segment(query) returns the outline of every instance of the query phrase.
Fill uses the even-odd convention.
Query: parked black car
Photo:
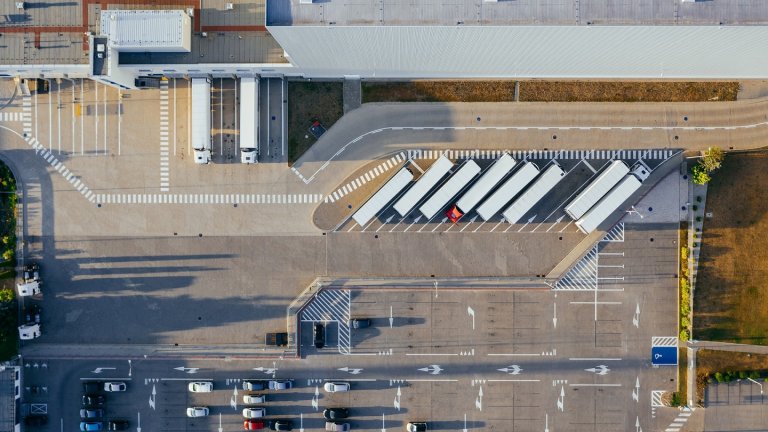
[[[324,410],[323,415],[326,420],[330,420],[343,419],[349,417],[349,410],[346,408],[329,408]]]
[[[111,431],[128,430],[130,425],[129,421],[127,420],[110,420],[107,425],[107,430]]]
[[[85,406],[100,406],[104,404],[106,399],[104,395],[100,394],[86,394],[82,396],[82,404]]]
[[[314,344],[315,348],[319,349],[324,348],[325,344],[325,333],[326,327],[321,323],[315,323],[314,326],[313,337],[314,335]]]

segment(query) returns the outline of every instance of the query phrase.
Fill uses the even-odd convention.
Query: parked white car
[[[188,391],[195,393],[208,393],[213,391],[213,382],[191,382],[188,386]]]
[[[203,417],[208,416],[209,412],[209,408],[207,407],[188,407],[186,413],[188,417]]]
[[[105,392],[121,392],[126,391],[127,387],[126,383],[124,382],[105,382],[103,387]]]
[[[249,419],[260,418],[266,416],[266,410],[263,408],[244,408],[242,412],[243,417],[247,418],[245,419]]]
[[[276,381],[272,380],[274,381],[269,381],[268,386],[270,390],[284,390],[291,389],[292,387],[292,382],[290,381]]]
[[[266,402],[266,396],[264,395],[250,394],[246,394],[244,395],[243,396],[243,403],[248,404],[262,404]]]
[[[329,393],[342,392],[346,392],[350,390],[350,383],[344,382],[328,382],[324,384],[324,390]]]

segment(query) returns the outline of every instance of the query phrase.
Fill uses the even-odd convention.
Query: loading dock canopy
[[[458,208],[465,214],[472,210],[512,169],[517,162],[508,154],[504,154],[493,164],[467,192],[463,194],[456,204]]]
[[[449,203],[481,170],[477,163],[472,160],[468,160],[463,164],[461,168],[432,195],[419,209],[426,218],[430,219]]]
[[[591,209],[580,219],[574,223],[584,234],[589,234],[595,230],[602,222],[616,210],[640,188],[641,183],[634,175],[629,174],[613,189],[606,195]]]
[[[621,159],[613,162],[604,171],[583,190],[565,207],[565,211],[569,216],[575,220],[579,219],[629,173],[629,168]]]
[[[488,221],[496,214],[531,182],[540,173],[538,168],[533,162],[525,162],[520,169],[519,169],[480,206],[478,207],[477,212],[484,221]]]
[[[404,189],[410,182],[413,178],[411,171],[406,168],[402,168],[357,211],[352,217],[362,228]]]
[[[564,177],[565,173],[559,165],[552,163],[544,172],[511,206],[507,208],[503,214],[504,218],[511,224],[515,224],[539,201],[550,191],[554,188],[559,181]]]
[[[402,197],[394,204],[394,209],[404,218],[427,194],[449,171],[455,165],[448,158],[442,155],[432,165]]]

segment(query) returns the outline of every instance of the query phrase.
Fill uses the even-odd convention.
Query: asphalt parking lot
[[[27,257],[41,263],[44,281],[42,339],[25,344],[23,405],[44,405],[53,424],[77,425],[82,381],[114,379],[129,383],[127,393],[107,396],[106,418],[125,418],[145,430],[242,430],[242,380],[254,378],[293,379],[297,388],[267,397],[268,418],[289,417],[301,428],[321,429],[323,407],[350,406],[354,430],[397,430],[412,420],[426,420],[434,430],[631,430],[639,420],[644,430],[656,430],[665,420],[664,410],[653,406],[651,392],[673,390],[674,369],[649,367],[651,338],[676,334],[672,299],[677,251],[674,221],[628,216],[608,241],[599,243],[563,280],[546,290],[456,291],[439,286],[385,290],[347,289],[347,316],[373,318],[374,328],[350,331],[342,313],[314,303],[302,312],[302,360],[264,347],[264,333],[286,328],[286,306],[317,277],[528,277],[545,274],[585,237],[558,218],[563,201],[601,164],[614,157],[660,164],[670,150],[628,150],[623,155],[541,150],[529,158],[542,165],[555,158],[570,171],[567,188],[548,196],[525,229],[480,223],[470,214],[455,225],[379,216],[378,226],[323,232],[312,224],[311,211],[335,191],[313,189],[280,163],[245,166],[237,163],[237,90],[234,80],[213,80],[213,164],[198,167],[189,159],[189,98],[186,80],[171,80],[160,89],[125,94],[85,80],[53,85],[51,94],[22,101],[16,109],[34,113],[30,128],[19,120],[17,136],[4,129],[1,136],[25,145],[8,152],[17,164],[25,167],[30,208],[25,220]],[[277,162],[282,156],[281,92],[283,80],[262,80],[262,151]],[[329,322],[326,348],[316,350],[307,330],[318,316]],[[325,395],[321,384],[328,380],[347,380],[354,385],[350,394]],[[216,389],[210,394],[189,394],[187,382],[211,378]],[[211,417],[188,419],[183,410],[198,403],[211,407]],[[425,150],[411,149],[418,163],[432,159]],[[485,169],[494,158],[490,150],[477,160]],[[35,141],[50,150],[32,149]]]
[[[361,227],[352,218],[337,222],[335,230],[341,232],[383,232],[438,233],[459,232],[463,233],[508,232],[533,233],[581,233],[563,210],[567,203],[612,160],[623,160],[630,168],[640,162],[651,171],[677,151],[665,149],[653,150],[581,151],[549,150],[539,151],[514,151],[510,153],[518,163],[523,161],[532,162],[543,171],[548,166],[553,163],[559,164],[566,174],[550,192],[545,195],[516,224],[509,224],[498,212],[487,221],[483,220],[474,209],[461,217],[456,223],[451,222],[445,214],[458,198],[472,186],[502,153],[501,151],[445,151],[446,156],[455,163],[452,173],[470,159],[478,163],[482,170],[454,199],[433,217],[429,219],[419,212],[419,203],[402,218],[393,207],[397,198],[376,214],[372,221]],[[337,202],[343,196],[380,174],[377,167],[348,181],[330,196],[342,195],[327,205],[350,205],[357,210],[376,190],[363,196],[355,195],[353,203],[348,200]],[[400,166],[405,166],[417,174],[426,171],[443,152],[412,150],[402,160]],[[437,189],[449,179],[445,177],[434,189]],[[431,197],[431,192],[418,202],[422,203]]]

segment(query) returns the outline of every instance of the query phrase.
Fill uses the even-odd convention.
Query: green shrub
[[[696,184],[703,185],[708,183],[711,179],[710,175],[708,174],[707,170],[700,165],[695,165],[692,170],[692,181]]]
[[[8,249],[4,251],[2,255],[3,260],[7,262],[12,260],[14,256],[14,250],[12,249]]]
[[[760,376],[759,372],[755,371],[751,371],[749,374],[749,378],[754,379],[758,379]]]
[[[725,378],[721,372],[716,372],[714,375],[715,380],[719,383],[723,383],[725,380]]]
[[[680,331],[679,340],[685,342],[689,340],[689,334],[688,330],[684,329]]]
[[[14,299],[15,295],[14,291],[11,289],[6,288],[4,289],[0,289],[0,303],[6,303],[10,302]]]
[[[698,210],[698,206],[694,204],[693,206],[692,204],[692,209],[693,211],[697,211]]]
[[[696,196],[696,201],[700,203],[701,203],[703,199],[702,198],[701,196]]]
[[[683,329],[687,329],[690,328],[691,325],[689,317],[687,315],[689,314],[684,314],[684,315],[681,319],[680,324]]]

